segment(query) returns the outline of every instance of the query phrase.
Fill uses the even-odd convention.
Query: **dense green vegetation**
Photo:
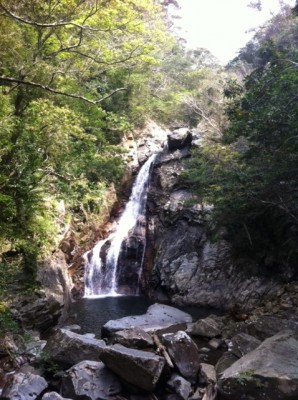
[[[298,114],[298,17],[287,9],[282,14],[276,17],[255,36],[253,53],[250,44],[243,49],[239,56],[231,65],[239,65],[243,60],[251,62],[250,68],[252,71],[246,78],[243,86],[233,80],[224,92],[228,101],[226,112],[229,122],[229,126],[215,143],[209,142],[199,150],[188,171],[188,178],[192,183],[196,181],[196,186],[204,201],[214,204],[214,213],[212,223],[226,228],[226,235],[233,244],[238,256],[248,255],[253,258],[266,269],[272,271],[281,271],[286,267],[296,268],[298,258],[297,242],[298,238]]]
[[[159,62],[158,54],[162,48],[171,48],[172,38],[167,34],[166,11],[154,1],[120,1],[87,0],[11,1],[2,0],[0,4],[0,167],[0,252],[5,254],[20,253],[25,269],[33,270],[37,257],[55,246],[75,215],[77,222],[97,221],[108,206],[107,193],[121,182],[124,165],[120,143],[124,135],[132,126],[131,114],[135,114],[138,104],[130,107],[129,103],[136,86],[134,82],[142,71],[149,73],[150,69]]]

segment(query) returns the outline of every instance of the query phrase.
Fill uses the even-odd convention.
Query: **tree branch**
[[[89,103],[94,105],[98,104],[111,97],[117,92],[127,90],[127,88],[125,87],[118,88],[114,90],[110,93],[97,100],[91,100],[83,96],[76,94],[69,93],[54,89],[47,85],[40,84],[35,82],[24,80],[9,77],[1,76],[0,77],[0,82],[14,83],[18,85],[25,85],[39,88],[47,91],[51,93],[81,100]]]
[[[0,2],[0,7],[5,13],[6,14],[12,18],[18,21],[29,25],[38,27],[43,28],[54,28],[64,26],[68,26],[70,25],[78,28],[83,30],[87,30],[97,32],[107,32],[111,29],[110,28],[104,29],[93,28],[88,25],[83,25],[69,21],[59,21],[51,23],[41,23],[36,21],[32,21],[19,16],[9,10],[4,6]],[[97,8],[96,11],[94,11],[87,16],[84,21],[85,21],[93,15],[99,10]]]

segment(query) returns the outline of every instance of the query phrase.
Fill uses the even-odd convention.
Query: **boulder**
[[[62,383],[62,392],[63,396],[68,396],[73,399],[96,400],[112,400],[121,392],[122,388],[121,384],[117,377],[110,371],[106,368],[102,362],[90,361],[82,361],[69,369],[63,378]]]
[[[263,315],[258,318],[246,321],[245,328],[243,326],[247,333],[261,340],[265,340],[265,339],[274,335],[283,330],[289,330],[298,331],[298,321],[288,320],[283,318],[277,317],[270,315]]]
[[[16,309],[15,314],[18,319],[22,322],[22,326],[26,328],[26,329],[35,330],[42,332],[57,324],[60,316],[61,316],[63,304],[60,303],[54,296],[50,296],[46,297],[43,293],[39,293],[36,295],[29,296],[21,300],[16,301]]]
[[[135,316],[130,316],[115,320],[108,321],[102,328],[102,337],[111,337],[118,331],[137,327],[147,332],[154,332],[163,330],[176,331],[178,326],[179,329],[186,328],[186,324],[192,322],[192,317],[188,314],[176,308],[167,305],[159,304],[154,304],[148,308],[146,314]]]
[[[222,355],[218,360],[215,366],[215,367],[217,374],[221,374],[222,372],[228,368],[235,362],[240,358],[237,357],[232,353],[228,351],[227,351],[222,354]]]
[[[125,330],[116,332],[113,338],[112,343],[116,343],[121,344],[127,347],[130,347],[138,349],[153,347],[153,340],[150,334],[149,334],[143,330],[137,327],[136,328],[130,329]]]
[[[177,128],[179,129],[175,129],[172,133],[168,135],[168,147],[169,151],[173,151],[184,148],[185,147],[191,146],[192,140],[192,134],[189,130],[188,128]]]
[[[219,323],[214,319],[210,317],[206,317],[208,318],[201,319],[197,321],[191,326],[191,330],[190,331],[193,336],[199,336],[211,338],[218,336],[221,334],[221,327]]]
[[[44,394],[41,400],[73,400],[69,398],[65,398],[59,395],[58,393],[54,392],[49,392],[45,394]]]
[[[186,332],[182,331],[178,331],[177,333],[173,334],[162,334],[162,341],[164,345],[165,345],[172,360],[174,364],[175,364],[181,375],[192,383],[194,383],[197,381],[198,373],[200,366],[201,357],[197,347],[193,340],[188,336]]]
[[[38,375],[34,374],[30,372],[26,373],[23,373],[20,372],[15,374],[9,379],[4,388],[2,394],[1,399],[6,400],[33,400],[37,398],[42,392],[42,391],[46,389],[48,385],[45,379]]]
[[[191,384],[185,379],[177,374],[173,374],[169,380],[167,382],[167,386],[172,390],[178,395],[180,399],[187,400],[189,397],[191,390]]]
[[[234,363],[224,371],[219,380],[219,386],[221,395],[223,399],[234,400],[244,399],[243,394],[251,400],[294,400],[298,398],[298,343],[297,336],[291,331],[285,331],[267,339],[258,347]]]
[[[217,380],[216,377],[216,371],[214,366],[210,364],[205,363],[201,363],[200,367],[199,380],[200,383],[206,385],[211,384],[215,384]]]
[[[50,338],[45,346],[44,350],[53,360],[66,366],[70,366],[84,360],[99,361],[101,353],[106,345],[104,341],[96,339],[87,335],[83,335],[63,329],[57,329],[55,333]]]
[[[240,333],[236,335],[229,341],[229,349],[236,357],[240,358],[244,355],[248,353],[258,347],[261,343],[261,341],[252,336],[245,333]]]
[[[165,362],[164,358],[158,356],[153,353],[134,349],[130,349],[121,345],[117,344],[116,345],[108,346],[103,350],[100,357],[107,367],[127,382],[141,389],[148,391],[153,391],[160,378],[165,366]]]

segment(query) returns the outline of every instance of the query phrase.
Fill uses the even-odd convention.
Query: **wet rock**
[[[209,346],[213,349],[217,349],[221,347],[223,345],[224,341],[222,339],[216,338],[212,338],[208,343]]]
[[[116,376],[104,366],[103,362],[89,361],[82,361],[69,369],[63,378],[62,385],[62,392],[63,396],[67,396],[74,399],[95,400],[101,399],[102,400],[110,400],[115,399],[117,395],[121,392],[122,388],[121,384]]]
[[[14,311],[15,315],[21,322],[23,327],[27,329],[43,332],[57,324],[58,320],[62,313],[63,304],[57,300],[54,296],[46,296],[41,292],[31,296],[27,296],[22,299],[16,300],[14,305],[16,308]]]
[[[228,368],[235,362],[238,360],[238,357],[237,357],[232,353],[228,351],[226,353],[225,351],[221,357],[220,357],[215,366],[215,367],[217,374],[221,374],[222,372]]]
[[[242,399],[244,392],[246,397],[252,400],[283,400],[293,400],[298,398],[298,341],[294,333],[290,331],[277,333],[278,334],[265,340],[258,348],[245,355],[225,370],[219,380],[220,393],[223,399],[236,400]]]
[[[221,327],[219,323],[212,318],[208,317],[207,318],[196,321],[191,327],[191,334],[194,336],[199,336],[212,338],[220,335],[221,333]]]
[[[286,329],[294,330],[298,331],[298,321],[293,321],[269,315],[264,315],[254,320],[249,320],[243,327],[247,333],[261,340],[265,339],[276,334],[282,330],[288,330]]]
[[[175,150],[190,146],[192,141],[192,135],[188,128],[178,128],[168,135],[168,147],[169,151],[175,151]]]
[[[153,347],[153,340],[150,334],[141,329],[136,327],[136,328],[120,331],[116,332],[113,338],[112,343],[116,343],[121,344],[127,347],[130,347],[138,349],[144,348]]]
[[[155,304],[150,306],[145,314],[137,316],[132,316],[121,318],[122,319],[108,321],[102,328],[102,337],[112,337],[114,333],[118,331],[137,327],[147,332],[153,332],[165,329],[175,329],[175,327],[183,325],[186,329],[186,324],[192,321],[192,317],[188,314],[176,308],[170,306],[159,304]]]
[[[217,379],[216,378],[216,371],[214,366],[206,363],[201,363],[200,367],[199,380],[200,383],[205,385],[210,384],[210,383],[215,384]]]
[[[236,335],[229,341],[229,349],[236,357],[240,358],[244,355],[257,348],[261,343],[261,341],[250,335],[244,333],[240,333]]]
[[[96,339],[87,335],[82,335],[63,329],[57,329],[55,333],[50,338],[45,346],[44,351],[49,354],[52,359],[63,365],[70,366],[87,359],[88,360],[99,361],[101,353],[106,345],[104,341]]]
[[[148,391],[153,391],[162,374],[165,364],[165,360],[161,357],[158,356],[153,353],[128,348],[118,344],[116,344],[105,348],[101,354],[101,359],[107,367],[127,382],[141,389]]]
[[[173,374],[169,380],[167,382],[167,386],[175,392],[181,399],[186,400],[189,398],[189,395],[191,391],[191,384],[185,379],[177,374]]]
[[[46,389],[48,385],[45,379],[42,377],[29,372],[30,373],[22,373],[20,372],[15,374],[9,379],[4,388],[2,394],[1,399],[6,400],[33,400],[37,398],[42,392],[42,391]]]
[[[200,364],[201,358],[198,349],[196,345],[190,337],[184,331],[180,331],[174,334],[166,334],[162,335],[162,341],[164,345],[165,345],[172,360],[183,377],[184,377],[192,383],[197,382],[198,372],[200,368]]]
[[[60,250],[56,250],[51,256],[46,258],[38,265],[37,274],[37,282],[39,282],[42,287],[44,292],[48,298],[53,297],[63,306],[67,306],[70,302],[70,290],[72,286],[71,278],[68,273],[68,265],[65,258],[65,254]],[[65,220],[63,217],[61,220]]]
[[[45,394],[44,394],[41,400],[71,400],[73,399],[63,397],[58,394],[59,393],[54,392],[50,392]]]

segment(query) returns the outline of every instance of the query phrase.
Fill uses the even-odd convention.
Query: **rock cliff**
[[[184,128],[178,129],[168,136],[168,145],[158,156],[154,165],[148,197],[147,245],[146,258],[146,273],[144,277],[144,285],[154,299],[163,300],[167,299],[176,304],[185,305],[198,305],[229,309],[239,308],[243,310],[249,310],[265,296],[273,295],[279,286],[276,282],[257,276],[253,276],[241,268],[232,260],[230,246],[218,233],[216,241],[212,241],[206,234],[206,220],[212,211],[212,207],[201,203],[191,192],[191,188],[187,187],[182,177],[187,161],[191,156],[191,132]]]

